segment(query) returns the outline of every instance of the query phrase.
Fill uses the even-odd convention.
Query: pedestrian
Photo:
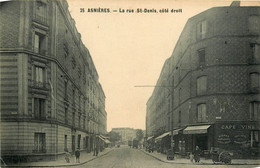
[[[189,156],[190,158],[190,160],[193,164],[194,157],[193,153],[191,151]]]
[[[80,163],[80,151],[78,147],[77,150],[75,152],[76,159],[76,163]]]
[[[200,161],[200,155],[201,151],[199,147],[197,145],[194,152],[194,157],[195,163],[199,163]]]
[[[70,158],[69,160],[70,154],[69,152],[68,149],[65,149],[65,159],[67,163],[70,163]]]

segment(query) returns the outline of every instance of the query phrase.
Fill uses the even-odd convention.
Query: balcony
[[[36,22],[47,26],[48,25],[48,21],[46,16],[44,17],[37,14],[34,14],[33,20]]]
[[[29,85],[33,88],[38,89],[48,90],[48,83],[44,82],[40,82],[33,80],[31,81],[31,85]]]

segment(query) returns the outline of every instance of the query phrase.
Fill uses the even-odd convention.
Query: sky
[[[212,7],[219,6],[229,6],[232,1],[226,0],[198,0],[194,1],[188,0],[184,1],[180,0],[162,0],[158,1],[152,0],[108,0],[104,1],[96,0],[67,0],[69,5],[69,10],[73,19],[75,20],[77,29],[81,36],[83,42],[90,52],[99,76],[99,80],[106,96],[107,128],[108,133],[112,128],[123,127],[128,127],[138,129],[145,129],[146,102],[152,94],[154,87],[134,87],[141,85],[155,85],[158,79],[165,60],[170,57],[181,33],[188,19],[193,16]],[[89,8],[109,8],[111,13],[93,13],[87,12]],[[260,6],[260,1],[243,1],[240,6]],[[158,13],[137,13],[137,9],[155,9]],[[170,13],[171,9],[182,9],[182,13]],[[123,10],[133,9],[135,13],[119,13]],[[160,9],[168,9],[169,13],[159,13]],[[80,12],[80,8],[84,8],[85,12]],[[119,12],[112,12],[116,10]]]

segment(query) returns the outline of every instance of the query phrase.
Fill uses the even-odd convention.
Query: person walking
[[[68,149],[65,149],[65,159],[67,163],[70,163],[70,158],[69,160],[70,154],[69,152]]]
[[[78,147],[77,150],[75,152],[76,159],[76,163],[80,163],[80,151]]]
[[[197,145],[194,152],[194,157],[195,163],[199,163],[200,161],[200,155],[201,151],[199,147]]]

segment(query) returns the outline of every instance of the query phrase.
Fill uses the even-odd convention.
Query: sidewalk
[[[93,152],[89,153],[85,152],[81,152],[80,157],[80,163],[76,163],[76,160],[74,155],[70,157],[70,163],[66,163],[64,156],[59,159],[54,161],[44,161],[36,162],[24,163],[14,164],[10,164],[6,166],[1,165],[4,167],[61,167],[74,166],[81,165],[107,154],[113,150],[113,148],[105,148],[103,152],[99,152],[98,156],[93,156]]]
[[[150,153],[144,150],[145,149],[140,149],[141,151],[150,156],[155,158],[155,159],[159,160],[163,162],[175,164],[195,164],[195,162],[192,163],[189,159],[183,158],[177,156],[176,155],[174,160],[167,160],[166,155],[161,153],[159,153],[155,151],[152,153]],[[232,165],[260,165],[260,159],[256,160],[246,159],[232,159],[231,164]],[[201,158],[199,163],[198,164],[208,165],[212,165],[214,164],[212,160],[210,159]],[[223,164],[221,163],[215,163],[218,164]]]

